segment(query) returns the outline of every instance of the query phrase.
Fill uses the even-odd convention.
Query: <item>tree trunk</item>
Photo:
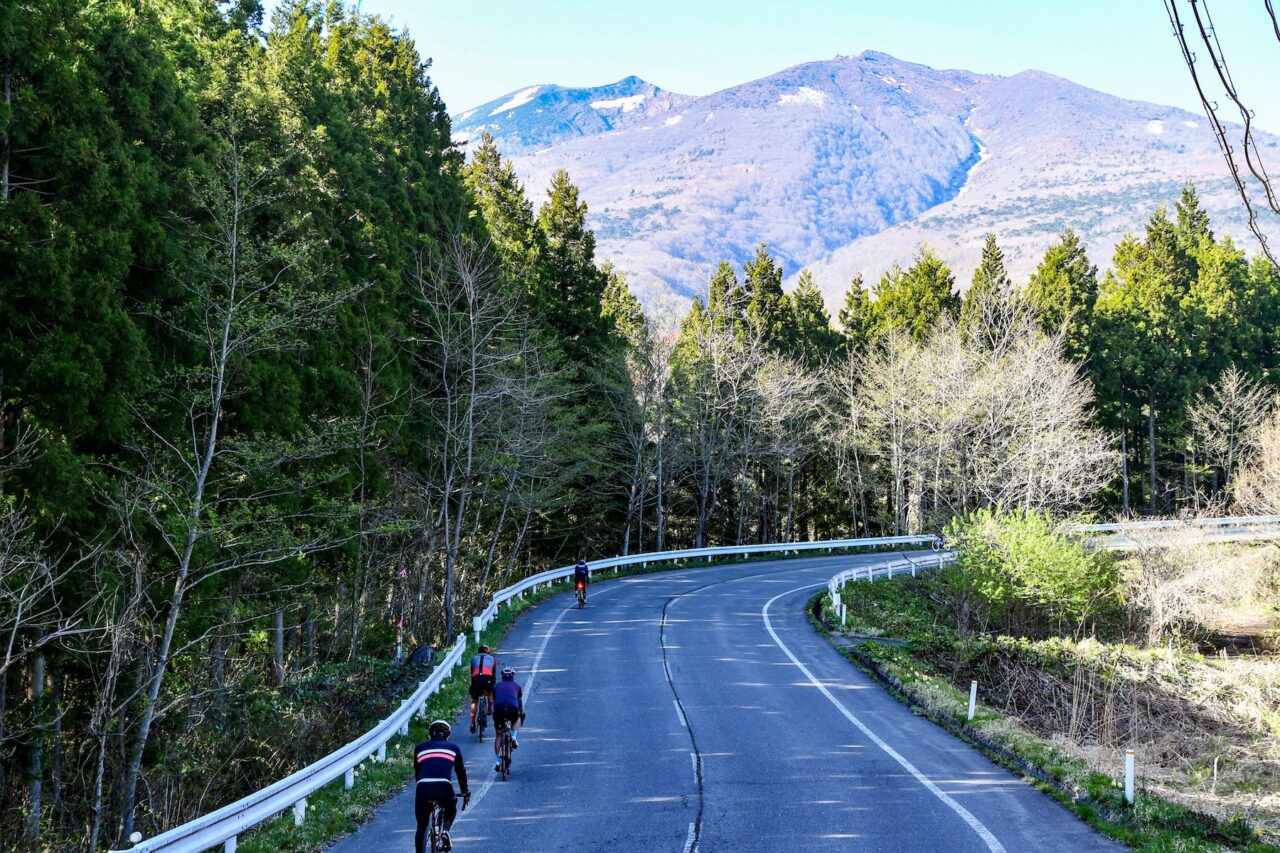
[[[7,202],[10,197],[10,169],[11,139],[7,131],[0,140],[0,202]],[[7,61],[3,70],[3,78],[2,82],[3,98],[11,125],[12,121],[13,80],[14,75],[11,61]]]
[[[1156,513],[1157,489],[1156,458],[1156,435],[1155,426],[1156,420],[1154,395],[1149,399],[1148,414],[1148,451],[1150,484],[1149,503],[1149,509],[1152,513]]]
[[[277,687],[282,687],[285,682],[284,641],[284,617],[283,610],[278,608],[273,613],[272,644],[273,651],[272,658],[273,681]]]
[[[33,657],[31,668],[31,678],[30,695],[34,711],[35,727],[30,753],[28,770],[29,792],[29,806],[25,831],[25,838],[29,846],[34,846],[40,834],[41,823],[43,768],[43,747],[46,736],[44,730],[45,656],[38,652]]]
[[[56,657],[51,674],[50,720],[52,750],[50,767],[51,797],[54,811],[53,824],[56,829],[61,827],[64,806],[63,797],[62,772],[64,761],[62,715],[62,701],[65,677],[62,669]]]
[[[1121,433],[1122,457],[1122,500],[1123,514],[1127,519],[1131,514],[1129,456],[1127,441],[1127,434],[1128,428],[1127,424],[1122,424]]]

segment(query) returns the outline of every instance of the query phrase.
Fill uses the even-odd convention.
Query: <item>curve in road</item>
[[[475,794],[471,808],[460,816],[453,833],[455,850],[546,851],[568,846],[577,851],[676,851],[855,850],[898,851],[1115,851],[1123,848],[1095,833],[1061,805],[894,700],[811,629],[803,609],[812,590],[841,568],[885,560],[882,555],[813,558],[690,570],[596,582],[583,611],[566,594],[547,601],[520,618],[497,651],[501,664],[515,666],[525,687],[528,717],[509,782],[494,781],[491,739],[477,744],[460,715],[458,733]],[[332,848],[337,853],[412,850],[412,789],[388,801],[364,827]]]

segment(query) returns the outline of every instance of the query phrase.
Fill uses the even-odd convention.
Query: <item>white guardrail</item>
[[[956,556],[953,551],[940,551],[939,553],[921,556],[901,555],[888,559],[883,562],[856,566],[833,575],[827,582],[828,592],[832,608],[840,618],[842,626],[846,623],[846,609],[840,592],[846,583],[859,580],[872,581],[877,577],[891,579],[897,574],[909,574],[915,578],[918,571],[938,568],[954,560]]]
[[[198,853],[222,845],[225,853],[235,853],[238,835],[292,808],[296,826],[304,822],[307,796],[342,776],[347,790],[353,786],[355,768],[366,759],[384,760],[387,742],[396,734],[406,735],[413,716],[427,713],[427,701],[461,660],[468,643],[464,634],[459,636],[445,658],[394,713],[364,735],[314,763],[261,790],[188,823],[127,847],[128,853]],[[940,546],[940,540],[932,535],[908,536],[731,546],[644,553],[596,561],[589,566],[593,574],[625,567],[727,556],[747,557],[758,554],[780,554],[886,546]],[[502,603],[573,575],[573,565],[538,573],[497,592],[484,611],[472,619],[477,641],[481,631],[493,621]]]
[[[1082,524],[1065,527],[1063,531],[1070,535],[1084,537],[1085,545],[1104,550],[1130,550],[1144,546],[1185,542],[1232,542],[1280,539],[1280,516],[1241,516],[1200,519],[1139,521],[1101,524]]]

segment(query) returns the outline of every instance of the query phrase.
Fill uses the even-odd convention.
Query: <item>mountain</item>
[[[465,144],[487,129],[516,166],[536,200],[556,168],[567,168],[588,202],[601,257],[610,257],[648,302],[672,292],[685,297],[700,292],[720,258],[743,262],[759,242],[766,242],[789,276],[808,266],[833,305],[856,272],[871,282],[895,261],[906,263],[921,242],[935,246],[967,284],[987,230],[996,231],[1015,278],[1025,280],[1057,233],[1068,223],[1086,239],[1094,262],[1105,268],[1115,244],[1126,231],[1139,229],[1157,203],[1174,199],[1186,179],[1194,179],[1219,231],[1245,236],[1244,219],[1214,138],[1204,120],[1182,110],[1114,97],[1032,70],[1008,77],[936,69],[872,52],[795,66],[773,75],[699,98],[671,93],[633,77],[599,88],[530,87],[454,117],[455,140]]]

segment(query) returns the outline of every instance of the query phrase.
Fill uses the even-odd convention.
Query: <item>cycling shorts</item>
[[[483,694],[491,694],[495,683],[494,676],[474,676],[471,682],[470,691],[470,695],[473,700],[477,700]]]
[[[505,721],[514,725],[519,717],[519,710],[517,706],[508,704],[499,704],[494,707],[492,714],[495,725]]]

